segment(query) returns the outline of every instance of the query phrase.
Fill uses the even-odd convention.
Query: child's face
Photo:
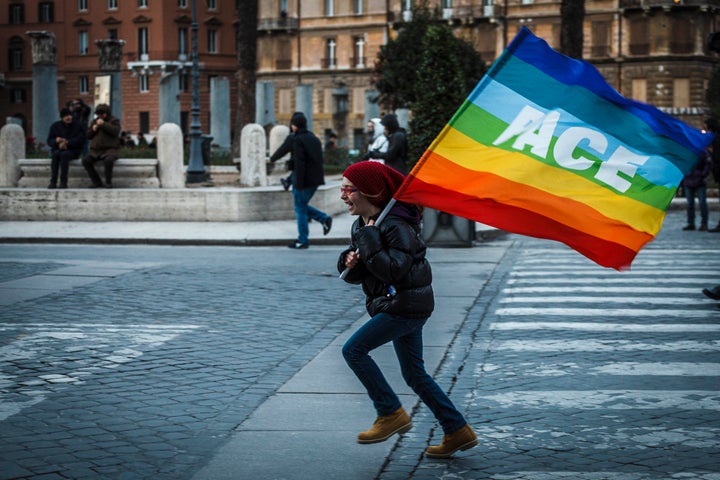
[[[379,209],[375,206],[361,193],[356,188],[346,177],[343,177],[341,187],[341,200],[347,205],[349,213],[352,215],[359,215],[365,217],[369,217],[377,213]]]

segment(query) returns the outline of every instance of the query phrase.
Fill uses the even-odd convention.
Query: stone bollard
[[[7,124],[0,129],[0,188],[17,187],[21,172],[18,161],[20,158],[24,158],[26,154],[25,136],[22,127],[16,124]]]
[[[161,188],[183,188],[185,184],[183,165],[184,152],[183,145],[183,137],[181,129],[177,124],[171,123],[166,123],[161,125],[157,133],[158,176]]]
[[[271,155],[281,146],[290,133],[289,127],[284,125],[276,125],[270,130],[269,139],[269,151]],[[288,162],[290,158],[290,154],[289,153],[282,157],[272,164],[272,168],[270,171],[274,174],[278,173],[285,175],[288,170]]]
[[[240,184],[244,186],[254,187],[255,186],[267,186],[266,149],[266,138],[264,129],[261,125],[253,123],[245,125],[241,132]]]

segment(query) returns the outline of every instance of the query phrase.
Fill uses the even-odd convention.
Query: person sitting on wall
[[[50,128],[46,143],[51,149],[51,179],[48,188],[53,189],[58,188],[58,175],[60,180],[59,188],[66,189],[68,184],[69,161],[80,156],[85,142],[85,127],[75,120],[71,112],[67,107],[60,110],[60,120],[53,123]]]
[[[82,162],[92,182],[91,188],[112,188],[112,174],[114,163],[119,157],[120,140],[119,135],[121,128],[119,119],[112,116],[108,105],[104,104],[99,104],[95,110],[96,117],[88,130],[87,135],[90,140],[90,145],[89,154],[83,158]],[[104,186],[94,167],[94,163],[98,161],[102,161],[105,169],[105,184]]]
[[[136,145],[134,140],[133,139],[130,131],[123,131],[125,132],[121,132],[121,136],[120,141],[121,147],[130,148],[134,148]]]

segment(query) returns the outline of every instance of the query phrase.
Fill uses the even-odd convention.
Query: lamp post
[[[209,175],[205,170],[205,166],[202,158],[201,135],[199,87],[200,78],[199,73],[198,44],[197,0],[192,0],[191,48],[192,64],[192,95],[191,116],[190,141],[190,148],[189,163],[187,168],[186,183],[200,183],[209,180]]]

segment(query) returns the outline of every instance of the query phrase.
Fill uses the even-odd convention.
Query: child
[[[441,444],[428,447],[425,451],[426,456],[436,458],[450,458],[457,450],[466,450],[478,444],[476,435],[445,393],[425,370],[422,353],[422,329],[434,309],[431,267],[425,256],[426,247],[420,236],[421,213],[416,206],[398,202],[380,224],[376,226],[375,221],[404,180],[404,176],[396,170],[378,162],[359,162],[347,168],[342,179],[341,198],[346,204],[350,213],[358,216],[351,229],[351,246],[340,254],[337,270],[350,269],[345,279],[348,283],[361,284],[366,297],[366,308],[372,318],[347,341],[342,350],[345,360],[364,386],[373,402],[378,416],[372,427],[358,435],[358,443],[365,444],[383,442],[396,433],[404,433],[412,427],[411,419],[402,407],[400,401],[368,352],[392,340],[406,382],[420,397],[439,421],[445,434]]]

